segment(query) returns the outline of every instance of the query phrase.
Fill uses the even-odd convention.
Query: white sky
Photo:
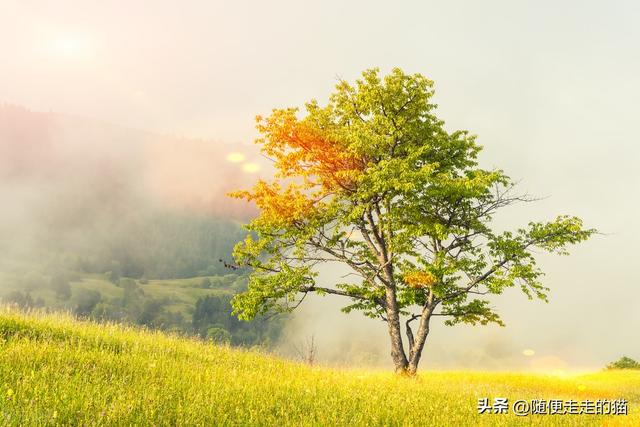
[[[517,224],[562,213],[576,214],[609,235],[594,238],[567,258],[541,258],[551,290],[551,304],[529,303],[522,297],[513,294],[495,302],[507,322],[508,329],[433,329],[431,357],[435,365],[479,366],[490,340],[506,340],[504,348],[536,350],[538,359],[551,358],[550,365],[597,366],[625,354],[640,358],[637,328],[640,323],[639,274],[636,267],[640,203],[638,199],[640,151],[636,129],[640,91],[640,3],[631,1],[483,1],[306,2],[128,1],[66,1],[0,0],[0,102],[14,103],[36,110],[76,114],[147,130],[212,139],[226,143],[249,144],[254,134],[253,117],[274,107],[297,106],[314,97],[323,102],[339,76],[351,80],[365,68],[378,65],[384,72],[395,66],[435,79],[439,114],[450,129],[465,128],[479,135],[485,165],[503,168],[510,176],[522,180],[522,189],[549,198],[503,217],[504,224]],[[517,367],[534,363],[511,352],[504,358]],[[466,357],[470,343],[479,348],[480,356]],[[331,320],[347,321],[338,314]]]

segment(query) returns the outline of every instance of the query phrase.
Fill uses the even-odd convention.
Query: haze
[[[550,303],[530,302],[514,291],[494,301],[508,327],[432,327],[423,367],[565,370],[598,368],[622,355],[640,358],[637,327],[640,323],[639,274],[635,264],[640,233],[635,225],[640,213],[637,128],[640,64],[640,7],[637,2],[509,2],[219,2],[215,1],[171,2],[26,1],[0,0],[0,103],[19,105],[36,111],[60,113],[164,135],[201,139],[201,152],[191,143],[171,151],[124,152],[126,157],[153,152],[162,160],[149,181],[186,207],[213,194],[205,183],[222,182],[225,188],[242,184],[262,166],[252,144],[255,114],[267,114],[274,107],[299,106],[313,97],[324,103],[338,77],[353,80],[365,68],[376,66],[387,72],[393,65],[435,80],[438,113],[450,129],[470,129],[485,148],[481,160],[485,167],[499,167],[521,182],[522,191],[547,198],[537,203],[509,210],[497,220],[499,227],[511,227],[563,213],[577,215],[604,233],[572,251],[571,257],[541,257],[540,265],[547,273],[545,284],[551,288]],[[315,335],[321,360],[343,363],[387,361],[389,351],[384,324],[338,313],[339,301],[330,300],[327,306],[311,300],[289,329],[290,344]],[[89,144],[72,155],[83,157],[111,143],[106,137],[77,142]],[[353,346],[352,359],[336,360],[335,346]],[[163,181],[169,169],[184,180],[181,184]],[[3,182],[1,199],[10,201],[11,186]],[[343,273],[327,270],[323,276],[329,281]]]

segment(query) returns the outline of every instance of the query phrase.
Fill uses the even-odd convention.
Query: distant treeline
[[[81,242],[81,247],[75,248],[66,241],[58,245],[52,242],[48,256],[51,267],[70,269],[87,273],[110,273],[115,281],[121,277],[155,279],[170,279],[227,274],[233,270],[224,264],[229,261],[234,244],[243,237],[245,233],[238,224],[231,221],[192,215],[181,215],[166,213],[147,213],[111,225],[106,232],[96,231],[96,240],[86,239]]]

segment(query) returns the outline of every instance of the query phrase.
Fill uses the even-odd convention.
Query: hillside
[[[102,325],[75,321],[66,316],[54,314],[23,314],[4,308],[0,313],[0,425],[19,425],[436,425],[440,426],[511,425],[638,425],[640,421],[640,372],[604,372],[566,377],[501,373],[461,372],[423,372],[418,379],[398,378],[387,372],[347,371],[309,367],[256,352],[206,344],[197,341],[111,324]],[[586,400],[626,398],[629,402],[630,414],[626,416],[562,415],[538,415],[519,418],[512,415],[478,415],[476,408],[478,397],[508,397],[512,400],[546,398]]]
[[[246,280],[242,275],[234,274],[176,279],[155,280],[123,278],[110,280],[103,274],[82,274],[77,272],[49,277],[32,272],[25,278],[0,273],[0,285],[4,285],[0,301],[26,309],[43,308],[60,312],[68,312],[78,317],[101,321],[114,321],[168,331],[241,346],[270,345],[277,341],[285,321],[284,316],[267,320],[260,318],[250,322],[241,321],[232,315],[230,303],[232,296],[246,287]]]
[[[238,149],[215,141],[160,135],[99,122],[91,119],[54,113],[35,112],[16,106],[0,105],[0,191],[3,208],[0,213],[0,301],[21,306],[70,311],[81,317],[130,323],[230,342],[237,345],[263,344],[275,338],[279,329],[275,324],[243,323],[231,317],[230,298],[244,286],[243,273],[226,267],[234,244],[246,235],[240,225],[252,213],[249,204],[225,197],[228,191],[248,184],[253,178],[243,170],[243,163],[227,161],[228,153]]]
[[[48,282],[52,279],[45,276],[39,276],[42,286],[34,286],[18,278],[6,274],[0,277],[0,282],[4,283],[5,293],[0,298],[4,297],[5,302],[14,303],[28,308],[41,306],[53,309],[57,311],[78,311],[78,315],[87,315],[97,304],[124,299],[127,292],[127,284],[134,283],[142,298],[158,300],[162,302],[163,308],[186,318],[190,317],[198,299],[213,295],[232,295],[244,287],[244,279],[234,274],[229,274],[222,276],[197,277],[184,279],[172,279],[143,281],[124,278],[114,283],[106,278],[104,274],[86,274],[82,275],[77,273],[70,276],[69,285],[69,297],[65,298],[57,294],[55,289]],[[32,304],[22,304],[16,300],[10,300],[15,294],[18,298],[21,294],[30,296]],[[100,294],[93,303],[85,300],[93,292]],[[206,279],[211,283],[210,287],[202,288],[202,282]]]

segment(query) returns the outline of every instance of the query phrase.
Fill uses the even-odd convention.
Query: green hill
[[[312,368],[256,352],[209,344],[194,340],[124,326],[77,321],[66,315],[37,313],[25,314],[5,308],[0,311],[0,424],[7,425],[366,425],[426,425],[449,426],[505,425],[640,425],[640,373],[611,371],[562,378],[542,375],[470,372],[424,372],[416,379],[399,378],[387,372]],[[590,415],[541,415],[522,417],[511,415],[477,415],[477,398],[497,396],[519,399],[628,399],[630,415],[604,416]]]
[[[135,283],[144,296],[164,301],[165,308],[186,318],[191,316],[197,299],[210,295],[231,295],[242,289],[245,281],[239,275],[229,274],[222,276],[208,276],[179,279],[147,280],[137,280],[126,278],[122,278],[115,282],[109,280],[102,274],[71,274],[67,278],[70,291],[69,296],[65,297],[56,294],[56,289],[50,285],[53,276],[40,276],[43,284],[36,287],[25,286],[24,282],[18,279],[10,280],[5,274],[2,288],[5,297],[13,292],[28,293],[33,301],[40,300],[43,306],[57,310],[64,310],[75,311],[81,296],[87,292],[95,291],[101,295],[101,301],[116,300],[124,298],[127,284]],[[206,289],[202,285],[205,279],[209,280],[210,286]]]
[[[246,281],[242,275],[232,274],[176,279],[154,280],[123,278],[113,281],[100,274],[67,273],[63,275],[46,276],[33,274],[25,280],[5,273],[0,275],[0,300],[24,308],[45,308],[49,310],[69,312],[79,317],[100,321],[113,321],[125,323],[218,341],[222,341],[241,346],[270,345],[278,339],[286,318],[280,317],[267,320],[260,318],[250,322],[240,321],[231,314],[232,309],[230,302],[234,294],[246,288]]]

